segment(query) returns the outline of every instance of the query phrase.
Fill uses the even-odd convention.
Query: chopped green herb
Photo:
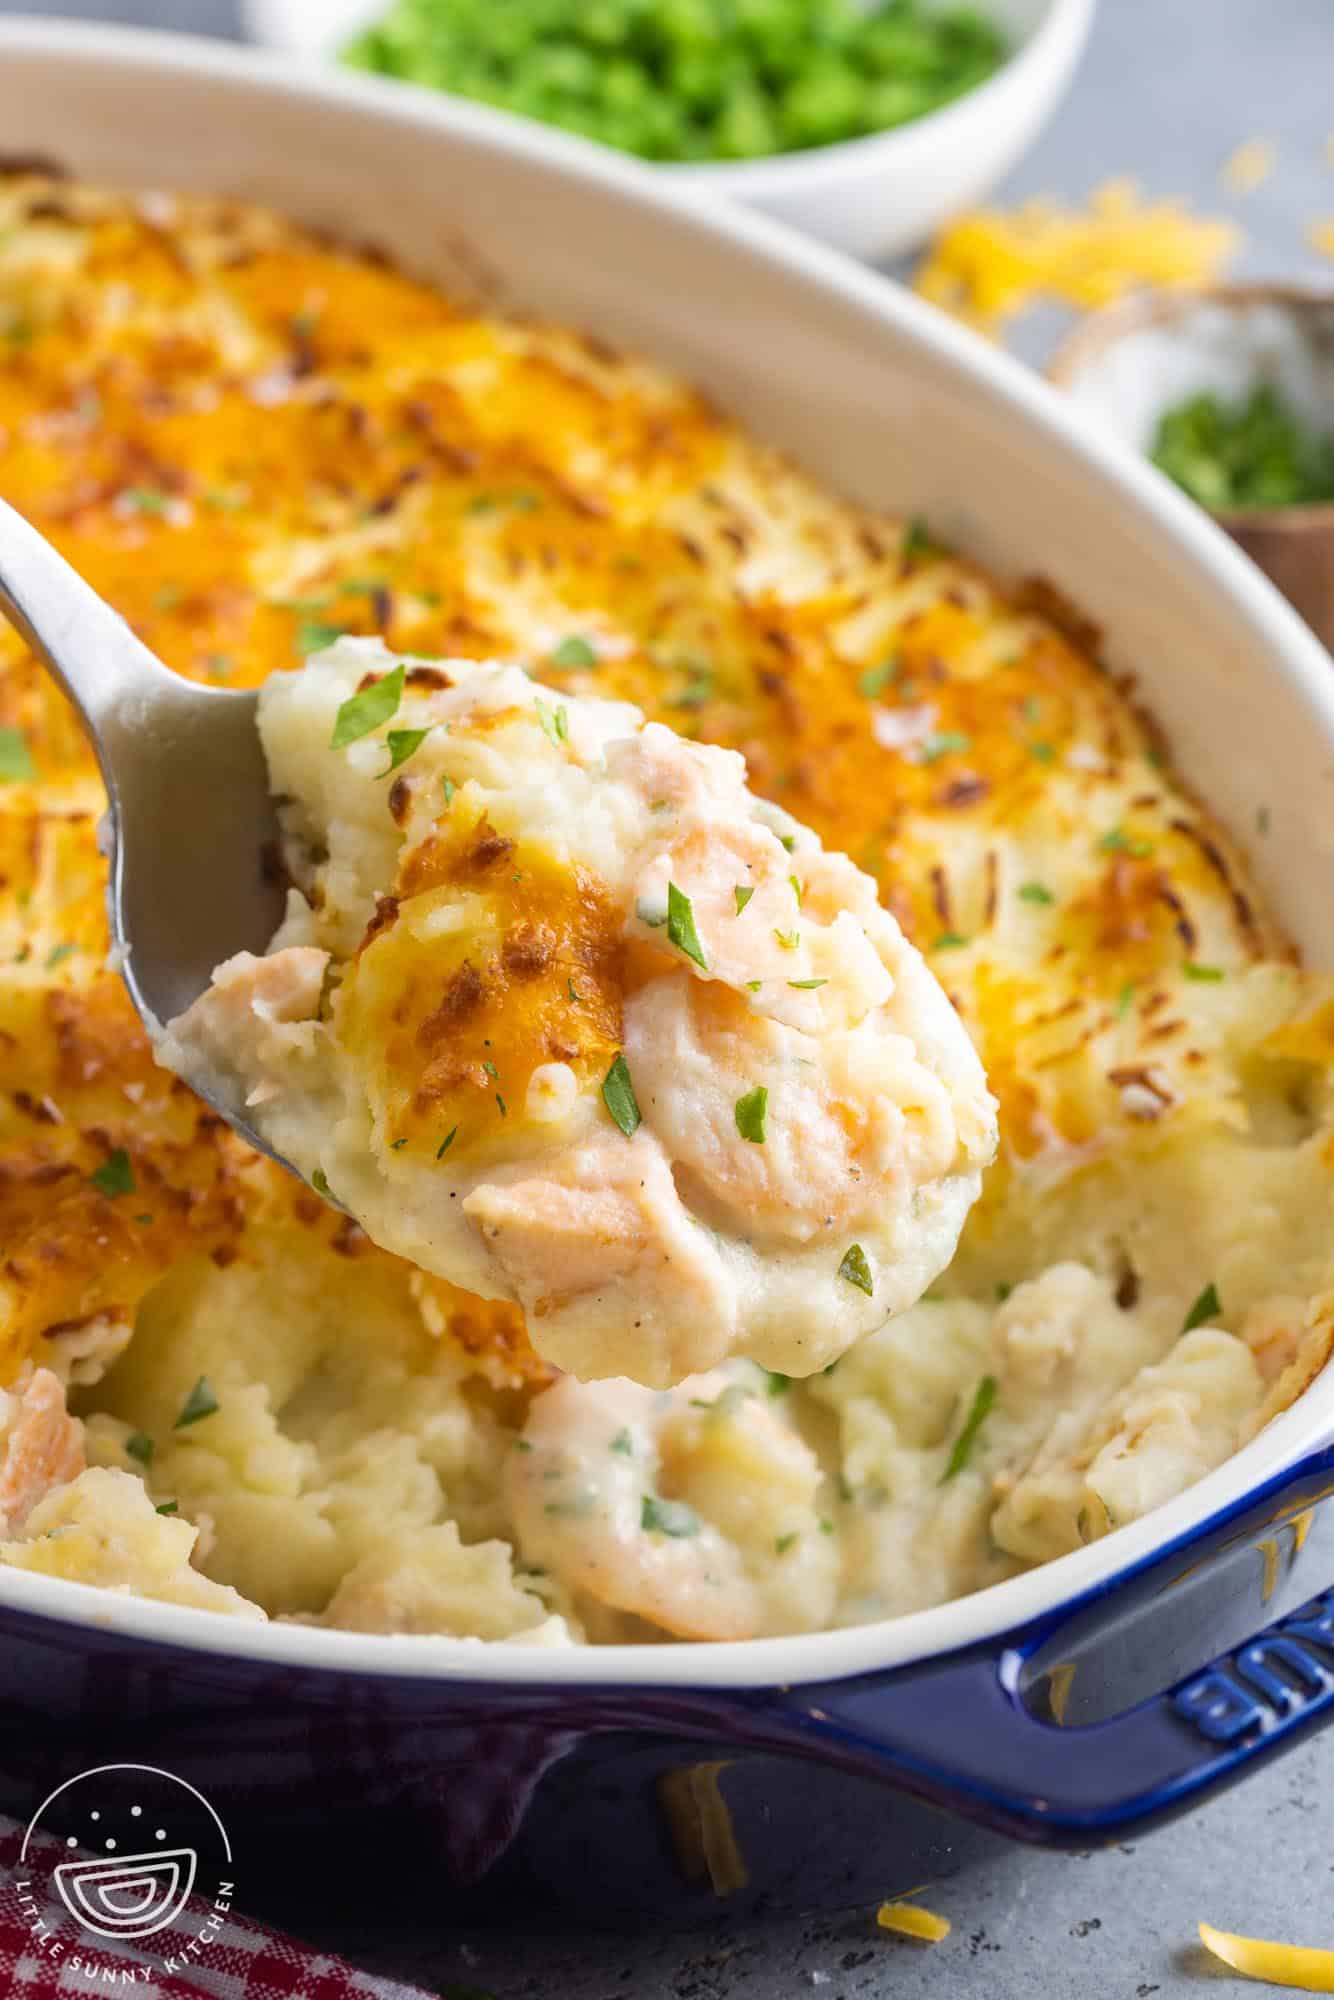
[[[788,950],[794,950],[798,948],[801,937],[797,931],[783,931],[775,929],[774,936],[781,948]]]
[[[562,668],[591,668],[597,665],[597,654],[587,640],[577,635],[569,635],[562,639],[551,654],[552,664]]]
[[[165,514],[170,504],[170,495],[159,491],[140,487],[131,487],[122,490],[119,497],[123,503],[134,511],[144,515],[161,516]]]
[[[407,1142],[406,1136],[397,1139],[391,1143],[391,1150],[399,1150],[406,1146]]]
[[[310,1176],[310,1184],[314,1190],[331,1203],[341,1206],[329,1183],[324,1171],[317,1167]]]
[[[495,1101],[502,1117],[507,1117],[507,1105],[505,1100],[500,1092],[495,1092]]]
[[[747,885],[737,885],[734,889],[734,895],[737,915],[742,913],[755,893],[754,887]]]
[[[1129,837],[1120,826],[1111,829],[1100,838],[1099,845],[1103,851],[1125,853],[1135,858],[1147,858],[1154,853],[1154,844],[1147,840]]]
[[[1183,1324],[1182,1333],[1188,1333],[1221,1314],[1222,1308],[1215,1284],[1211,1281],[1199,1295],[1190,1309]]]
[[[875,699],[895,678],[900,670],[897,658],[891,657],[867,669],[860,677],[857,683],[857,693],[868,699]]]
[[[580,996],[574,985],[572,977],[567,977],[567,989],[569,998],[572,1004],[580,1004]]]
[[[449,1132],[442,1141],[437,1149],[436,1157],[437,1161],[443,1158],[453,1144],[459,1128],[456,1124]]]
[[[741,1137],[752,1143],[761,1144],[765,1142],[766,1134],[765,1126],[768,1097],[767,1087],[761,1085],[755,1087],[736,1101],[734,1111],[736,1126]]]
[[[1043,741],[1034,741],[1029,746],[1030,754],[1035,760],[1048,765],[1055,760],[1055,750],[1051,744]]]
[[[778,835],[779,843],[789,855],[795,850],[796,842],[795,836],[790,834]]]
[[[1041,706],[1039,698],[1033,695],[1026,697],[1023,706],[1023,712],[1026,720],[1035,724],[1039,721]]]
[[[939,1483],[944,1484],[956,1477],[966,1464],[980,1430],[995,1401],[997,1390],[997,1379],[988,1375],[983,1377],[976,1391],[970,1408],[952,1450],[948,1463]]]
[[[228,679],[234,668],[234,661],[230,656],[223,654],[212,654],[205,660],[205,671],[212,679]]]
[[[995,1296],[998,1303],[1004,1303],[1012,1293],[1014,1287],[1006,1281],[998,1281],[995,1287]]]
[[[446,809],[450,806],[456,790],[455,784],[451,777],[446,775],[441,778],[441,789]]]
[[[391,730],[387,733],[386,744],[390,754],[390,764],[378,775],[386,777],[396,770],[414,754],[430,732],[428,728]]]
[[[794,1531],[779,1536],[775,1539],[774,1546],[775,1553],[780,1556],[784,1554],[796,1544],[799,1539],[799,1534]]]
[[[1122,988],[1118,997],[1117,1008],[1118,1018],[1123,1019],[1128,1015],[1133,1004],[1136,990],[1134,983],[1127,982]]]
[[[611,1439],[610,1450],[614,1453],[626,1456],[633,1456],[634,1449],[632,1435],[628,1428],[624,1427]]]
[[[1187,961],[1182,968],[1187,980],[1199,983],[1217,983],[1225,980],[1224,968]]]
[[[783,1396],[790,1390],[793,1378],[783,1373],[765,1368],[767,1394],[771,1399]]]
[[[668,884],[667,932],[669,941],[702,969],[707,971],[707,962],[696,930],[691,900],[673,883]]]
[[[126,1438],[124,1445],[125,1452],[146,1467],[151,1463],[156,1449],[154,1437],[144,1432],[136,1431]]]
[[[912,559],[947,553],[945,546],[936,540],[923,517],[913,517],[908,524],[902,543],[902,554],[906,557]]]
[[[314,619],[302,619],[298,624],[294,640],[296,648],[303,656],[322,651],[333,645],[345,635],[344,628]]]
[[[660,1532],[672,1538],[691,1538],[700,1531],[701,1523],[695,1510],[686,1503],[665,1499],[646,1493],[641,1500],[641,1528],[646,1532]]]
[[[602,1085],[603,1101],[614,1122],[627,1137],[632,1136],[642,1121],[628,1066],[622,1053],[618,1052],[611,1064]]]
[[[1051,905],[1055,899],[1052,892],[1040,883],[1034,881],[1023,884],[1018,891],[1020,899],[1033,905]]]
[[[177,1514],[179,1510],[178,1503],[175,1499],[156,1505],[155,1512],[160,1516],[172,1516]]]
[[[753,980],[745,982],[746,990],[756,994],[761,990],[763,982],[759,980]]]
[[[495,1063],[486,1059],[483,1063],[484,1072],[493,1080],[497,1080],[499,1073]]]
[[[55,946],[48,955],[45,962],[46,970],[54,969],[75,953],[78,949],[77,945],[71,942],[64,942]]]
[[[965,733],[956,731],[933,732],[923,743],[919,754],[921,763],[930,764],[947,755],[967,752],[972,746],[972,737]]]
[[[1245,397],[1231,402],[1210,391],[1194,395],[1162,413],[1151,452],[1153,462],[1202,506],[1216,512],[1316,504],[1334,500],[1334,430],[1322,433],[1277,389],[1268,382],[1259,384]]]
[[[174,1422],[173,1429],[182,1429],[214,1414],[220,1406],[217,1398],[206,1377],[201,1374],[190,1391]]]
[[[331,748],[340,749],[366,736],[386,722],[396,713],[402,697],[406,670],[402,663],[340,704],[337,712],[331,743]]]
[[[145,1226],[151,1225],[155,1219],[151,1212],[144,1212],[135,1216],[134,1220],[138,1224]]]
[[[130,1159],[125,1149],[119,1148],[112,1151],[104,1162],[90,1177],[92,1185],[102,1194],[110,1199],[135,1191],[136,1183]]]
[[[873,1296],[874,1282],[869,1262],[861,1245],[854,1242],[846,1251],[839,1266],[838,1275],[846,1281],[860,1289],[869,1296]]]
[[[28,782],[34,780],[37,774],[26,735],[21,729],[12,727],[0,728],[0,782]]]
[[[799,908],[801,907],[804,897],[804,888],[799,878],[792,874],[788,879],[789,885],[792,889]]]
[[[1271,827],[1271,811],[1267,805],[1260,805],[1256,811],[1256,826],[1257,832],[1261,837],[1269,835]]]
[[[818,1523],[819,1532],[825,1535],[832,1535],[834,1532],[834,1522],[828,1517],[820,1516]]]
[[[568,741],[568,712],[564,706],[559,706],[553,711],[539,699],[535,704],[539,721],[544,732],[552,744],[557,747]]]
[[[800,980],[790,980],[786,982],[789,988],[795,990],[815,990],[820,988],[829,981],[825,978],[819,977]]]
[[[530,1441],[520,1436],[516,1436],[513,1440],[513,1448],[517,1451],[524,1454],[531,1454],[533,1447]]]
[[[968,946],[970,940],[967,936],[951,931],[946,931],[939,934],[933,939],[931,949],[937,951],[964,948]]]

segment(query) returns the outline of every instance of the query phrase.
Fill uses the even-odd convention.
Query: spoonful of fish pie
[[[257,714],[290,884],[285,918],[261,956],[245,949],[218,966],[211,988],[168,1025],[159,1057],[345,1207],[380,1244],[474,1292],[519,1300],[539,1354],[580,1378],[624,1376],[661,1388],[741,1353],[789,1375],[811,1374],[920,1295],[950,1260],[997,1133],[980,1060],[946,995],[858,869],[749,789],[739,754],[685,741],[625,703],[559,695],[512,665],[396,660],[378,641],[346,640],[260,690]]]

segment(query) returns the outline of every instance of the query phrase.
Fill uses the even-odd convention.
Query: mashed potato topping
[[[238,956],[164,1038],[162,1060],[244,1110],[275,1149],[339,1198],[379,1243],[473,1292],[517,1298],[539,1354],[582,1377],[626,1376],[663,1388],[738,1351],[791,1374],[810,1375],[923,1292],[949,1261],[995,1142],[994,1110],[977,1057],[952,1005],[862,873],[748,788],[737,753],[688,742],[627,706],[590,696],[556,700],[515,666],[395,662],[376,641],[349,640],[263,689],[258,717],[294,880],[288,916],[266,957]]]
[[[1045,585],[996,582],[922,525],[845,506],[660,373],[591,339],[474,310],[247,206],[104,192],[25,175],[0,180],[0,485],[177,670],[252,686],[351,635],[412,659],[533,662],[547,712],[605,698],[745,757],[749,785],[862,869],[949,994],[999,1099],[1000,1146],[949,1267],[918,1300],[801,1382],[735,1357],[659,1396],[635,1383],[553,1378],[512,1301],[477,1297],[378,1248],[349,1217],[241,1143],[152,1053],[107,958],[96,770],[64,700],[14,635],[0,631],[0,1564],[224,1611],[375,1631],[542,1645],[816,1629],[933,1605],[1113,1532],[1222,1462],[1307,1386],[1334,1342],[1334,980],[1299,968],[1255,885],[1243,843],[1265,843],[1269,800],[1227,834],[1193,793],[1089,631]],[[396,772],[356,786],[391,882],[406,838],[387,802],[437,757],[437,728]],[[621,1049],[647,1126],[649,1087],[610,1007],[580,1028],[606,1045],[566,1063],[609,1140],[630,1144],[580,1078]],[[561,903],[558,867],[541,882],[568,946],[596,954],[597,911]],[[346,933],[284,941],[347,964],[369,925],[349,886]],[[535,1035],[564,1031],[560,981],[519,981]],[[423,727],[430,690],[405,678],[401,713],[377,725],[375,770],[386,769],[388,729]],[[483,1070],[456,1088],[528,1119],[530,1098]],[[655,984],[700,1003],[712,985],[689,960]],[[706,958],[731,931],[690,893]],[[665,927],[635,927],[634,950],[663,954]],[[532,1110],[564,1102],[540,1081]]]

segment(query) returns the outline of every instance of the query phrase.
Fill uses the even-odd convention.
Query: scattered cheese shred
[[[1277,149],[1272,140],[1253,138],[1240,143],[1224,161],[1220,174],[1220,180],[1230,191],[1243,194],[1251,192],[1272,175],[1277,163]]]
[[[951,1928],[949,1920],[921,1907],[901,1901],[882,1903],[877,1912],[877,1924],[883,1929],[892,1933],[930,1943],[940,1942],[949,1935]]]
[[[1334,219],[1316,221],[1309,228],[1309,239],[1313,247],[1319,252],[1327,257],[1334,258]]]
[[[1240,232],[1228,221],[1193,218],[1179,201],[1142,202],[1135,182],[1121,178],[1107,183],[1092,194],[1086,211],[1071,210],[1047,198],[1031,201],[1011,212],[978,210],[960,217],[943,231],[915,276],[915,289],[930,300],[994,336],[1009,319],[1045,298],[1086,309],[1109,303],[1142,286],[1190,286],[1210,280],[1240,243]]]
[[[1226,1964],[1245,1975],[1277,1985],[1309,1992],[1334,1993],[1334,1951],[1294,1946],[1225,1933],[1201,1921],[1198,1932],[1205,1947]]]

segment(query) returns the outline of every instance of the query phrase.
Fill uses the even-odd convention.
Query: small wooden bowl
[[[1334,288],[1292,283],[1265,283],[1156,294],[1091,314],[1061,343],[1048,366],[1048,377],[1133,447],[1147,454],[1161,413],[1192,394],[1211,390],[1232,399],[1243,396],[1260,381],[1272,382],[1314,426],[1334,434]],[[1326,645],[1334,652],[1334,501],[1310,505],[1213,513],[1215,519],[1269,575]]]

